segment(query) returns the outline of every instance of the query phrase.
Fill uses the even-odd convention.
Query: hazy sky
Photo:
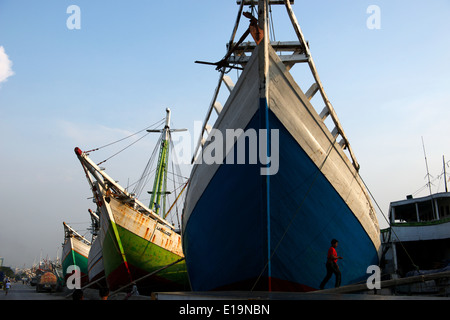
[[[111,1],[50,1],[0,0],[0,219],[0,255],[8,266],[29,266],[41,256],[52,258],[61,253],[64,220],[82,232],[89,224],[88,208],[95,209],[84,173],[73,151],[76,146],[88,150],[111,142],[142,129],[164,117],[166,107],[172,108],[172,126],[188,128],[193,140],[194,122],[203,120],[219,76],[214,67],[195,64],[195,60],[218,61],[223,57],[236,17],[238,7],[235,0]],[[424,138],[430,172],[436,179],[443,172],[442,155],[450,162],[450,36],[450,2],[446,0],[421,1],[391,0],[329,0],[297,1],[293,7],[307,40],[326,91],[348,136],[361,167],[360,173],[383,212],[387,214],[390,202],[402,199],[409,194],[426,195],[426,169],[422,142]],[[154,140],[147,140],[144,145],[130,149],[131,156],[122,155],[104,164],[109,174],[124,185],[139,176],[153,148]],[[296,41],[283,5],[273,8],[276,41]],[[373,11],[368,10],[372,4],[379,8],[379,29],[369,28]],[[76,5],[80,10],[79,28],[71,29],[75,21],[70,5]],[[118,149],[90,154],[98,163]],[[443,191],[443,180],[435,179],[432,191]],[[305,67],[297,65],[292,70],[294,77]],[[312,83],[298,83],[306,91]],[[380,226],[387,227],[383,217],[379,215]],[[245,29],[249,22],[242,18],[241,24]]]

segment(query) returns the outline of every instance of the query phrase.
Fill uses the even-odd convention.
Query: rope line
[[[126,137],[122,138],[118,140],[107,144],[97,148],[95,148],[85,152],[86,153],[88,153],[96,151],[109,146],[117,143],[134,136],[140,133],[153,127],[155,127],[160,125],[166,120],[163,118],[155,123],[141,130]]]
[[[124,148],[115,153],[109,157],[102,161],[97,164],[98,166],[103,163],[107,161],[117,155],[130,147],[148,135],[150,133],[147,133],[140,138],[135,141]]]
[[[399,244],[400,244],[411,263],[412,263],[413,267],[419,270],[419,268],[414,262],[412,258],[407,250],[404,246],[402,241],[399,238],[397,234],[393,228],[392,228],[389,220],[386,216],[376,200],[372,193],[367,185],[364,180],[358,172],[358,174],[366,189],[369,193],[372,199],[375,203],[383,217],[390,227],[389,230],[390,233],[394,233],[397,239]],[[385,253],[383,250],[383,254],[382,257]],[[389,239],[390,241],[390,237],[389,235]],[[380,258],[380,262],[381,264],[381,260]]]

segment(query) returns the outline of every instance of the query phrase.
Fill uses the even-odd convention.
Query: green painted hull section
[[[88,273],[88,258],[80,254],[73,250],[71,250],[71,252],[62,263],[63,271],[63,275],[66,276],[66,272],[68,267],[71,265],[77,265],[80,269],[81,273],[86,274]]]
[[[81,286],[85,286],[88,282],[88,258],[84,256],[73,250],[70,251],[72,252],[68,254],[66,258],[62,261],[62,268],[64,280],[65,282],[70,275],[71,274],[67,274],[67,269],[72,265],[76,265],[80,268],[81,276]]]
[[[182,257],[163,248],[131,232],[127,229],[115,224],[114,225],[120,240],[118,241],[115,235],[113,224],[111,221],[103,242],[103,260],[105,272],[110,289],[115,290],[146,275],[170,264],[182,258]],[[155,277],[149,277],[147,283],[151,282],[150,286],[155,287],[159,290],[172,287],[179,287],[188,290],[189,286],[187,271],[185,262],[184,260],[176,264],[155,274]],[[122,249],[125,257],[121,253]]]

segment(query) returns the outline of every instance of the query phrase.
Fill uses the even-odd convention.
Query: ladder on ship
[[[298,63],[307,63],[314,80],[314,82],[305,93],[310,102],[317,92],[319,92],[325,105],[319,115],[322,121],[330,116],[334,125],[334,129],[330,131],[335,140],[340,136],[339,146],[347,150],[354,167],[358,172],[360,167],[357,161],[351,146],[334,109],[325,91],[319,76],[307,42],[304,36],[291,6],[295,0],[238,0],[235,2],[240,6],[234,29],[227,47],[228,51],[224,59],[215,63],[196,61],[198,63],[203,63],[215,65],[220,72],[220,77],[206,116],[202,126],[202,130],[197,144],[193,154],[192,163],[194,163],[200,149],[206,142],[207,136],[211,131],[212,127],[209,123],[213,109],[218,116],[222,111],[223,107],[217,100],[221,85],[223,82],[230,92],[234,89],[234,84],[230,77],[226,75],[227,69],[232,68],[242,69],[251,57],[245,53],[251,53],[257,46],[256,42],[244,42],[245,38],[249,33],[245,33],[237,42],[234,41],[244,6],[254,7],[262,5],[266,1],[268,6],[277,5],[284,5],[298,39],[298,41],[290,41],[286,42],[274,41],[268,41],[276,52],[291,53],[291,54],[278,55],[288,70]],[[266,17],[266,24],[270,20]],[[248,12],[244,16],[249,17]]]

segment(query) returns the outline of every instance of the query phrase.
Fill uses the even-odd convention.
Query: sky
[[[143,129],[163,118],[167,107],[172,110],[172,128],[186,128],[193,145],[198,137],[194,135],[195,125],[203,121],[220,74],[211,66],[195,64],[196,60],[217,61],[224,57],[239,8],[234,0],[149,1],[17,0],[0,0],[0,255],[7,266],[28,267],[44,258],[62,257],[63,220],[85,235],[89,222],[88,209],[95,209],[84,173],[73,151],[75,147],[88,150],[105,145]],[[328,0],[304,1],[296,0],[293,8],[307,40],[320,77],[361,166],[360,174],[375,199],[380,227],[388,227],[385,218],[391,201],[404,199],[406,195],[423,196],[430,193],[426,186],[427,166],[432,179],[432,192],[443,192],[443,157],[450,162],[450,36],[450,2],[446,0],[421,1],[413,0]],[[132,148],[105,163],[107,173],[125,185],[140,175],[157,139],[152,136],[138,147]],[[275,39],[279,41],[297,40],[283,6],[273,6]],[[96,162],[102,161],[121,147],[114,145],[116,149],[94,152],[89,155]],[[303,80],[304,66],[297,65],[290,71]],[[237,37],[243,33],[249,22],[243,18]],[[306,91],[312,82],[297,82]],[[187,175],[190,167],[186,165],[182,168]]]

